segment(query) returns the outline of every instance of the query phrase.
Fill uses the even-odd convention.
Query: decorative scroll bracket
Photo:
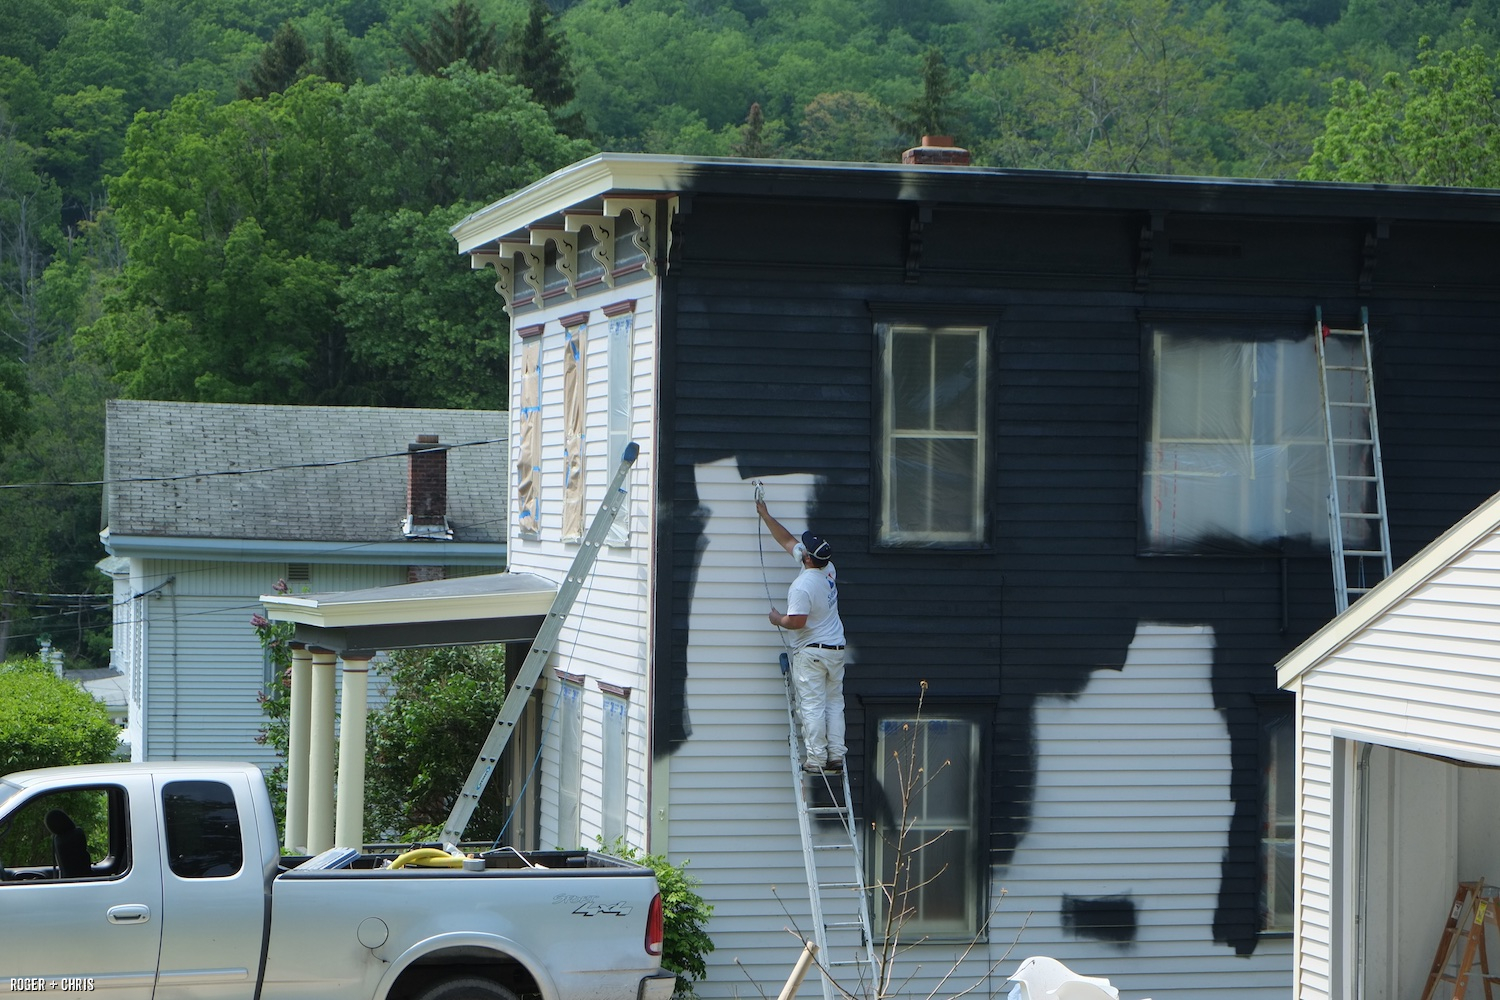
[[[604,200],[604,215],[611,217],[618,217],[628,211],[632,215],[637,225],[637,231],[632,237],[633,244],[645,255],[647,272],[653,276],[657,275],[657,257],[656,220],[660,204],[654,199],[606,198]]]
[[[1373,290],[1380,242],[1389,237],[1389,219],[1376,219],[1364,236],[1361,259],[1361,268],[1359,278],[1359,288],[1362,293],[1368,293]]]
[[[566,214],[564,220],[567,233],[580,233],[586,229],[591,230],[594,236],[595,244],[591,252],[596,261],[602,266],[604,283],[609,287],[615,287],[615,278],[613,272],[614,260],[615,220],[607,216]]]
[[[506,313],[513,315],[512,305],[514,296],[514,271],[513,258],[508,255],[486,252],[470,253],[471,269],[480,270],[486,267],[493,267],[497,276],[495,291],[502,296]]]
[[[577,298],[577,257],[578,241],[576,235],[563,230],[537,228],[530,230],[530,243],[545,252],[545,247],[549,242],[557,247],[556,264],[559,272],[565,279],[567,291],[572,298]]]
[[[1152,210],[1149,215],[1149,220],[1142,225],[1138,241],[1138,254],[1135,278],[1135,290],[1141,292],[1146,291],[1149,286],[1152,270],[1156,239],[1165,229],[1165,213],[1160,210]]]
[[[501,256],[507,258],[515,254],[521,254],[525,268],[522,276],[535,292],[535,301],[539,306],[543,300],[544,286],[545,247],[528,242],[502,240],[497,244]]]

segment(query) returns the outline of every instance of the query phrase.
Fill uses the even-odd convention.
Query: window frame
[[[557,838],[557,847],[561,849],[575,849],[582,843],[583,711],[584,677],[554,670],[560,685],[557,693],[559,730]]]
[[[899,938],[932,942],[970,942],[987,940],[992,881],[987,848],[990,829],[990,777],[993,731],[993,706],[985,699],[926,699],[920,704],[908,699],[865,699],[867,746],[872,749],[866,758],[866,810],[871,818],[871,831],[865,854],[866,875],[872,888],[872,932],[877,942],[884,940],[886,903],[881,887],[891,813],[885,804],[880,769],[884,762],[883,726],[918,719],[929,725],[936,722],[957,723],[969,727],[971,770],[966,777],[969,811],[967,828],[969,843],[961,856],[968,870],[958,875],[964,887],[963,924],[924,921],[920,915],[899,924]],[[940,902],[947,890],[938,886],[932,890]]]
[[[0,824],[0,863],[9,871],[35,871],[39,868],[51,869],[51,874],[40,877],[11,878],[0,880],[0,886],[33,885],[66,882],[94,882],[113,881],[125,878],[133,869],[132,845],[129,827],[129,794],[122,785],[104,784],[43,789],[31,796],[17,795],[4,804],[14,806],[6,811],[4,826]],[[65,879],[57,868],[55,854],[50,853],[50,863],[40,866],[28,864],[13,867],[14,858],[7,858],[4,840],[10,833],[10,825],[20,813],[50,799],[55,800],[48,808],[57,808],[59,804],[56,800],[89,793],[101,793],[105,811],[104,825],[108,842],[100,859],[94,861],[93,856],[99,852],[99,846],[92,841],[88,841],[92,873]],[[69,818],[87,821],[84,813],[75,802]]]
[[[1257,932],[1264,937],[1285,937],[1293,934],[1295,927],[1295,896],[1297,837],[1297,802],[1296,779],[1297,742],[1295,703],[1293,698],[1268,696],[1257,700],[1259,751],[1260,761],[1257,842]],[[1289,811],[1284,817],[1278,812],[1273,816],[1279,794],[1284,791],[1290,795]],[[1290,741],[1283,760],[1275,738],[1280,734]],[[1283,898],[1277,891],[1278,883],[1289,887]],[[1278,880],[1277,873],[1283,867],[1286,878]]]
[[[600,836],[606,848],[612,847],[616,840],[624,840],[628,835],[628,809],[629,689],[608,686],[599,681],[602,695],[601,736],[602,755]]]
[[[990,511],[995,462],[993,422],[996,318],[968,312],[948,312],[936,307],[916,309],[875,309],[874,390],[872,394],[874,417],[872,497],[871,544],[877,550],[985,551],[990,548],[993,518]],[[895,409],[893,369],[896,337],[904,333],[923,333],[931,337],[964,335],[976,338],[976,373],[973,430],[894,428]],[[960,528],[901,529],[890,527],[896,515],[896,441],[973,441],[975,465],[967,526]],[[934,491],[930,486],[926,491],[929,500]]]
[[[1147,556],[1239,555],[1327,556],[1326,476],[1316,483],[1293,479],[1290,474],[1307,461],[1327,463],[1311,323],[1290,315],[1172,314],[1141,312],[1141,462],[1138,480],[1138,553]],[[1239,437],[1204,435],[1162,436],[1162,384],[1164,380],[1158,345],[1168,336],[1186,341],[1251,347],[1253,362],[1244,365],[1241,386],[1243,432]],[[1186,537],[1172,526],[1174,522],[1152,516],[1164,482],[1173,477],[1194,478],[1189,471],[1155,468],[1157,452],[1195,443],[1243,448],[1249,475],[1234,476],[1234,526]],[[1265,345],[1299,345],[1306,342],[1312,382],[1308,404],[1317,418],[1300,437],[1286,404],[1290,355],[1280,355],[1271,373],[1277,393],[1269,397],[1262,389],[1260,354]],[[1291,496],[1281,496],[1284,509],[1275,523],[1256,523],[1247,512],[1266,506],[1262,464],[1284,474],[1282,493],[1305,487],[1304,507],[1293,512]],[[1285,452],[1276,463],[1266,463],[1260,455]],[[1215,509],[1226,509],[1222,495],[1211,502]],[[1274,439],[1263,439],[1264,429],[1272,428]],[[1307,525],[1307,534],[1295,532],[1300,523]],[[1271,399],[1270,403],[1257,407],[1256,399]]]

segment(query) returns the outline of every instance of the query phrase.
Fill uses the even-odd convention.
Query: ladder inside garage
[[[824,1000],[836,1000],[848,996],[874,998],[878,972],[871,931],[870,888],[866,883],[858,831],[854,824],[847,764],[838,772],[809,773],[802,769],[802,743],[788,654],[784,652],[779,657],[787,695],[791,772],[810,901],[813,941],[816,945]]]
[[[1328,459],[1330,543],[1337,612],[1341,612],[1393,572],[1378,426],[1367,308],[1361,308],[1358,327],[1335,328],[1324,323],[1322,308],[1317,307],[1315,334]]]
[[[466,781],[459,791],[441,835],[442,842],[459,844],[466,828],[545,666],[554,649],[568,615],[627,496],[625,481],[639,453],[639,446],[632,441],[626,447],[601,505],[583,538],[574,560],[517,674]]]

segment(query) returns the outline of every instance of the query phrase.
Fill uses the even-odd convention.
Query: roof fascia
[[[1285,657],[1277,665],[1277,683],[1285,689],[1299,685],[1301,677],[1350,640],[1377,618],[1388,612],[1500,526],[1500,493],[1497,493],[1430,544]]]
[[[311,563],[459,565],[501,566],[507,561],[507,545],[499,542],[460,542],[437,540],[370,542],[311,542],[307,541],[139,536],[100,533],[105,547],[112,556],[135,558],[184,558],[257,562],[286,560]]]
[[[462,219],[450,229],[461,253],[467,253],[520,231],[538,220],[564,212],[587,200],[612,192],[669,193],[679,190],[691,162],[687,158],[654,156],[647,154],[616,154],[602,153],[564,168]]]
[[[550,584],[528,589],[455,595],[410,595],[372,596],[353,601],[340,595],[263,595],[259,598],[266,609],[268,618],[321,628],[342,628],[397,623],[408,624],[523,617],[545,615],[550,611],[559,589]]]

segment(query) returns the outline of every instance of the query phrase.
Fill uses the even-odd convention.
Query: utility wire
[[[439,445],[432,447],[358,457],[356,458],[291,464],[258,468],[202,471],[164,476],[129,477],[83,481],[52,481],[0,484],[0,489],[23,489],[69,487],[98,487],[108,485],[136,483],[161,483],[206,478],[253,475],[284,471],[326,468],[356,464],[435,451],[444,452],[462,448],[507,443],[507,437]]]

